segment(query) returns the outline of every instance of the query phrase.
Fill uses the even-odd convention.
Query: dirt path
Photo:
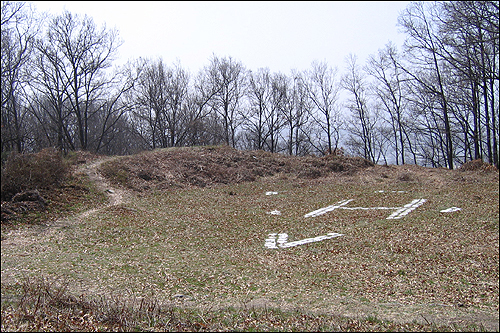
[[[104,209],[125,203],[129,199],[130,195],[123,190],[112,187],[108,181],[99,173],[98,169],[101,164],[114,158],[112,157],[105,157],[79,167],[75,172],[82,172],[88,175],[89,179],[94,185],[98,191],[102,191],[108,195],[109,199],[107,204],[84,211],[77,214],[58,219],[45,225],[33,226],[30,229],[22,228],[11,230],[2,242],[2,250],[6,250],[10,247],[17,246],[25,246],[38,243],[44,238],[49,238],[55,235],[63,228],[80,223],[82,219],[84,219]],[[2,279],[5,277],[2,274]]]
[[[88,175],[90,181],[93,183],[97,190],[106,193],[109,198],[109,202],[104,206],[98,207],[82,212],[77,215],[60,219],[53,223],[52,225],[56,227],[61,227],[76,223],[81,220],[104,209],[125,203],[129,198],[129,194],[125,191],[121,189],[115,188],[99,173],[98,169],[101,164],[110,160],[114,157],[106,157],[95,161],[90,164],[82,166],[77,172],[80,171]]]
[[[88,176],[90,181],[100,190],[105,191],[109,195],[110,199],[109,204],[105,207],[108,207],[121,204],[125,202],[126,197],[128,197],[127,193],[123,190],[114,188],[110,184],[98,171],[99,166],[103,163],[113,159],[113,157],[108,157],[95,161],[89,165],[84,167],[85,172]],[[82,214],[86,216],[90,214],[86,212]]]

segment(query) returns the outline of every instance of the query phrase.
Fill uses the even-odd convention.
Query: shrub
[[[37,153],[29,154],[10,153],[2,167],[1,200],[10,200],[16,194],[23,191],[32,190],[50,187],[59,183],[65,178],[68,170],[68,166],[63,160],[59,151],[52,148],[47,148]]]
[[[482,159],[475,159],[477,160],[472,160],[467,162],[460,166],[459,170],[462,171],[474,171],[491,172],[499,170],[495,167],[495,166],[483,161]]]

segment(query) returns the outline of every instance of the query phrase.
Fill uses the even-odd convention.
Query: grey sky
[[[261,67],[267,67],[273,72],[289,73],[291,69],[306,70],[314,60],[327,61],[330,66],[343,69],[345,57],[350,53],[357,54],[360,63],[364,63],[369,54],[374,54],[390,40],[400,48],[405,36],[398,32],[397,21],[399,14],[409,3],[396,1],[380,2],[310,2],[156,2],[58,1],[35,1],[35,5],[39,10],[59,14],[65,8],[71,12],[92,16],[98,25],[105,22],[107,26],[117,28],[124,43],[119,49],[120,57],[116,64],[121,64],[132,58],[161,56],[168,65],[178,59],[183,67],[195,74],[208,63],[213,53],[219,56],[230,56],[240,61],[249,69],[255,70]]]

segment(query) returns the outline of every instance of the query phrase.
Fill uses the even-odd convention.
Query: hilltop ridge
[[[104,163],[100,169],[104,176],[114,182],[133,190],[140,191],[152,189],[160,190],[191,185],[203,187],[215,184],[230,184],[248,181],[254,181],[258,178],[279,175],[286,177],[295,177],[301,179],[314,179],[327,176],[333,173],[348,174],[353,174],[362,169],[374,166],[372,162],[362,158],[331,155],[326,155],[322,157],[311,156],[299,157],[261,151],[238,150],[227,146],[211,146],[207,147],[193,147],[169,148],[147,151],[134,155],[120,157]]]

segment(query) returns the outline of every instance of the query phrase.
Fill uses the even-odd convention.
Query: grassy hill
[[[454,330],[465,331],[498,330],[499,226],[498,171],[481,162],[468,163],[458,170],[432,169],[412,165],[394,166],[374,165],[363,159],[338,156],[312,157],[291,157],[258,151],[239,151],[224,146],[164,149],[123,157],[99,157],[83,154],[75,156],[69,179],[55,187],[39,190],[49,203],[47,211],[22,215],[14,222],[2,225],[2,330],[85,330],[226,331],[230,330],[259,331],[289,330],[326,331]],[[324,214],[311,217],[305,215],[326,207]],[[340,233],[338,237],[313,241],[331,233]],[[277,242],[279,234],[288,236],[285,243]],[[275,247],[265,246],[274,241]]]

